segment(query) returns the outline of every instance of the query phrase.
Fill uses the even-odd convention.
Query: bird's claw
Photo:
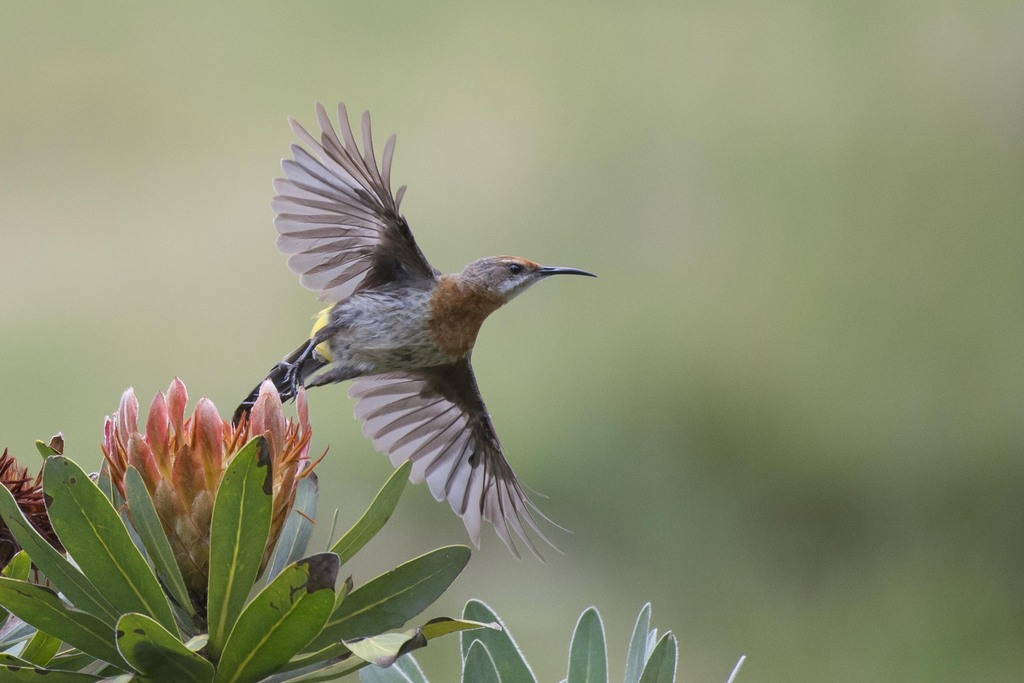
[[[299,389],[303,384],[299,374],[300,362],[290,363],[281,362],[285,370],[283,379],[283,383],[286,388],[286,397],[282,395],[282,399],[287,400],[292,398],[297,395]]]

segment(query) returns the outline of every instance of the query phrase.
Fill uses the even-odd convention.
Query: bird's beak
[[[587,271],[569,267],[564,267],[544,266],[537,271],[541,276],[545,276],[560,274],[574,274],[592,277],[596,277],[596,275]]]

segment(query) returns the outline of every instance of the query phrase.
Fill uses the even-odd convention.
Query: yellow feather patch
[[[310,333],[311,338],[322,328],[328,324],[330,318],[330,314],[333,307],[329,307],[320,311],[316,316],[314,324]],[[324,341],[315,348],[315,352],[321,355],[328,363],[333,361],[328,342]]]

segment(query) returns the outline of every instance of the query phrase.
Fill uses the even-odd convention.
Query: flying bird
[[[395,137],[387,139],[379,169],[374,154],[369,113],[362,116],[362,150],[356,142],[344,104],[338,104],[338,135],[324,107],[317,103],[316,116],[321,132],[319,141],[292,118],[288,123],[305,146],[291,145],[292,157],[282,162],[285,177],[274,180],[277,244],[302,284],[332,304],[320,313],[307,340],[270,370],[269,376],[285,401],[294,397],[300,386],[312,387],[352,380],[349,395],[356,400],[355,416],[363,422],[363,434],[396,465],[412,460],[410,482],[425,482],[437,501],[446,499],[465,525],[474,544],[479,547],[482,520],[491,523],[499,537],[518,558],[514,535],[539,557],[528,528],[553,547],[536,518],[548,520],[527,495],[508,462],[478,388],[470,358],[481,324],[490,314],[539,281],[558,274],[594,275],[575,268],[545,266],[516,256],[493,256],[471,262],[459,273],[444,275],[427,262],[399,209],[405,186],[392,193],[390,177]],[[236,423],[247,415],[258,393],[259,384],[234,413]]]

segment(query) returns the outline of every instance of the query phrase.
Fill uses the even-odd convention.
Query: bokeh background
[[[991,2],[727,2],[680,3],[435,3],[5,4],[0,19],[0,443],[31,464],[34,440],[63,430],[72,456],[97,466],[102,420],[130,384],[145,401],[177,375],[228,413],[268,368],[302,339],[319,304],[297,282],[274,247],[270,186],[292,139],[285,116],[311,122],[315,100],[372,110],[378,144],[398,132],[394,179],[410,188],[402,206],[427,256],[449,272],[482,255],[505,252],[596,271],[600,278],[547,281],[486,324],[474,357],[482,388],[509,455],[525,482],[548,495],[543,509],[575,533],[555,535],[566,554],[514,561],[492,534],[433,614],[455,614],[468,597],[481,597],[504,616],[543,681],[559,681],[575,616],[594,603],[606,619],[613,672],[621,672],[628,633],[642,603],[653,601],[655,624],[680,636],[682,681],[724,681],[740,654],[750,655],[740,681],[1022,680],[1024,653],[1024,4]],[[391,469],[361,436],[343,388],[311,394],[316,447],[331,449],[320,469],[325,508],[339,507],[342,528],[356,518]],[[351,568],[358,582],[437,545],[467,542],[460,522],[418,486],[409,490],[388,530]],[[419,655],[434,681],[456,680],[454,639]]]

